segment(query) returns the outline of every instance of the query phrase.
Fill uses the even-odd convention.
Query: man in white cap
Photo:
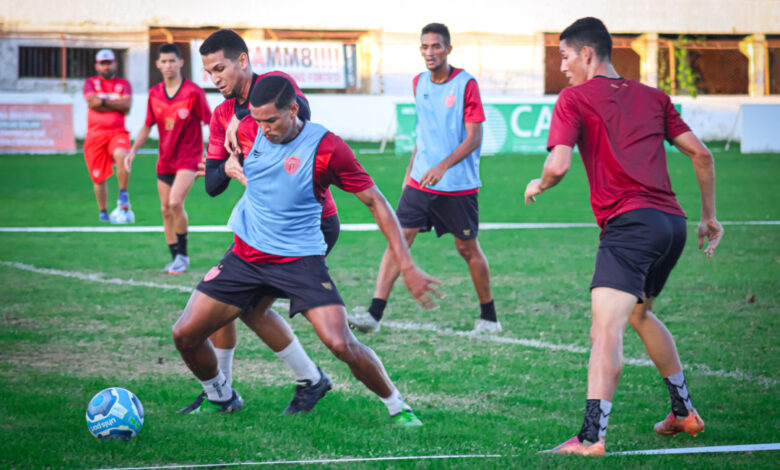
[[[130,136],[125,127],[125,115],[129,113],[132,96],[131,86],[127,80],[117,77],[117,62],[114,52],[109,49],[100,49],[96,55],[95,69],[99,75],[86,79],[83,92],[88,105],[87,132],[84,144],[84,155],[89,174],[93,182],[94,190],[100,212],[99,218],[100,222],[123,223],[134,223],[134,215],[130,208],[129,196],[127,191],[129,178],[129,174],[125,167],[124,162],[130,147]],[[106,181],[113,173],[112,165],[116,166],[119,193],[116,208],[109,217],[107,206],[108,195]]]

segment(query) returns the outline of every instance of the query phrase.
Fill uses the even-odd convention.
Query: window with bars
[[[64,48],[64,55],[62,47],[19,46],[18,78],[63,78],[63,55],[65,64],[64,77],[74,79],[87,78],[96,74],[94,66],[96,53],[102,48],[82,48],[68,47]],[[118,62],[118,75],[123,77],[124,59],[124,51],[113,49]]]

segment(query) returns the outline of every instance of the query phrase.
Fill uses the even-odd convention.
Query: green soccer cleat
[[[206,398],[199,407],[188,413],[190,414],[221,414],[232,413],[241,410],[243,406],[243,401],[240,395],[234,390],[231,399],[223,402],[214,402]]]
[[[424,424],[419,420],[411,409],[406,409],[391,417],[394,426],[399,427],[408,427],[421,426]]]

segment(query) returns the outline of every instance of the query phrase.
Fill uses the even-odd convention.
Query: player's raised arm
[[[381,231],[388,241],[389,248],[393,252],[407,288],[415,299],[426,309],[435,308],[436,304],[428,293],[432,292],[440,297],[443,295],[432,286],[441,283],[417,268],[410,256],[408,246],[394,212],[378,187],[375,185],[365,190],[355,193],[358,199],[368,207]]]
[[[701,219],[698,229],[699,249],[703,249],[706,238],[707,244],[705,252],[708,258],[712,256],[713,252],[722,238],[724,231],[721,225],[716,219],[715,196],[715,178],[714,161],[711,153],[692,131],[687,131],[673,138],[672,142],[678,149],[692,160],[696,178],[701,192]]]

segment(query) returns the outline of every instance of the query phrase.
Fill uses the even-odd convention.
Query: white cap
[[[96,57],[96,62],[109,61],[113,61],[115,60],[115,56],[112,50],[110,49],[102,49],[97,52]]]

